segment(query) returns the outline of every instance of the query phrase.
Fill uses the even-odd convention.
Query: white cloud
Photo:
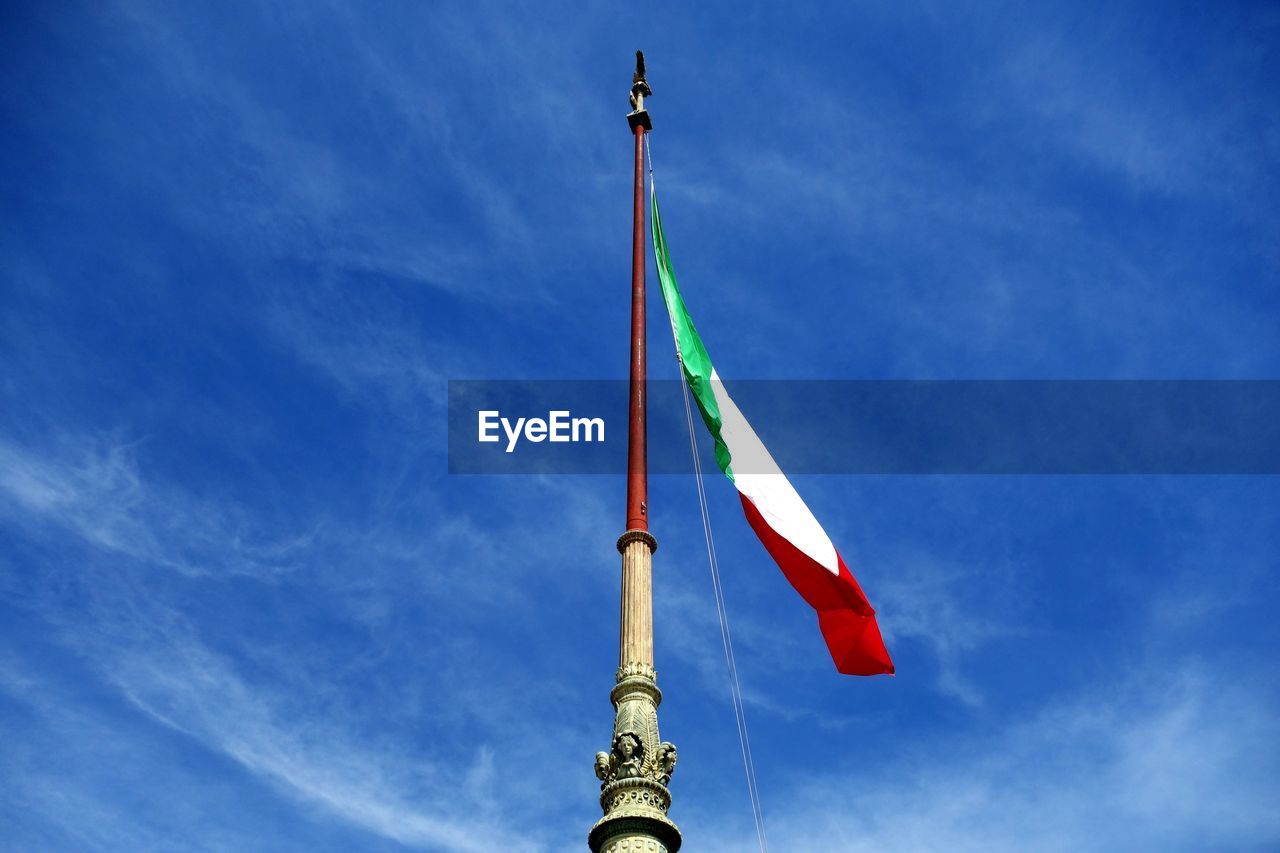
[[[973,607],[972,589],[979,578],[988,585],[1000,570],[1000,566],[963,567],[946,565],[930,554],[905,552],[892,561],[892,569],[883,572],[877,586],[877,607],[885,615],[881,619],[889,643],[897,637],[911,637],[931,646],[938,664],[937,689],[975,709],[985,701],[982,693],[964,674],[970,655],[988,641],[1015,634],[1024,629],[1009,621],[1002,623],[994,620],[992,607]]]
[[[400,756],[350,743],[350,736],[318,715],[306,714],[304,703],[288,702],[245,684],[220,658],[187,638],[170,636],[160,652],[132,649],[109,663],[108,677],[134,705],[163,724],[198,738],[201,742],[226,754],[251,772],[269,779],[288,794],[320,806],[332,815],[407,845],[461,851],[489,851],[516,843],[520,835],[498,823],[492,809],[496,781],[486,770],[491,760],[482,750],[471,767],[445,768],[422,756]]]
[[[6,511],[21,523],[52,524],[103,550],[156,564],[192,576],[211,574],[245,574],[264,577],[289,569],[295,553],[309,544],[310,532],[276,539],[265,536],[248,522],[244,514],[224,506],[194,500],[184,491],[144,481],[136,461],[137,444],[106,437],[100,439],[81,435],[62,435],[49,438],[39,451],[0,437],[0,513]]]
[[[834,759],[850,769],[842,773],[816,769],[805,785],[765,803],[771,845],[781,850],[904,851],[1145,850],[1262,849],[1280,841],[1280,818],[1270,804],[1280,795],[1280,725],[1257,687],[1229,676],[1204,674],[1191,665],[1172,670],[1130,675],[1045,707],[1024,721],[977,738],[950,732],[922,744],[902,744],[906,759],[898,766],[858,767],[857,734],[842,738]],[[732,851],[752,849],[754,838],[730,837],[706,849]]]
[[[569,542],[594,537],[603,524],[596,490],[571,488],[557,478],[522,478],[507,497],[558,508],[559,539],[529,535],[537,520],[515,514],[507,531],[482,530],[470,515],[457,512],[427,525],[401,525],[375,513],[376,525],[364,530],[356,520],[329,526],[306,542],[255,548],[235,527],[243,508],[194,500],[183,488],[147,479],[132,444],[66,435],[39,453],[9,441],[0,442],[0,510],[7,521],[54,545],[71,533],[88,549],[71,565],[37,563],[22,584],[37,591],[20,602],[133,706],[159,724],[227,757],[298,802],[406,846],[443,850],[540,849],[546,829],[529,826],[540,783],[532,776],[508,779],[496,756],[515,753],[542,772],[590,783],[589,751],[565,752],[555,735],[589,741],[578,720],[545,722],[546,739],[530,745],[521,710],[510,705],[506,691],[532,691],[531,677],[508,671],[508,657],[480,653],[466,630],[424,647],[422,635],[409,636],[378,602],[391,595],[449,602],[456,619],[538,624],[546,617],[528,611],[520,584],[553,585],[585,595],[580,574],[529,575],[561,562]],[[242,586],[233,600],[253,601],[252,588],[275,571],[264,555],[278,552],[316,588],[333,593],[325,614],[365,631],[350,650],[259,626],[251,636],[230,640],[208,617],[202,593],[228,581]],[[53,822],[79,826],[62,810],[72,800],[49,795],[46,787],[32,792]],[[74,795],[86,803],[77,813],[106,815],[113,806],[82,786]],[[45,684],[5,676],[9,691],[36,702]],[[373,695],[356,695],[343,689],[350,668],[367,674]],[[370,737],[365,716],[374,701],[388,735]],[[156,584],[155,572],[176,569],[191,585]],[[110,848],[110,837],[86,827],[85,844]],[[139,830],[131,843],[154,848],[167,846]],[[499,582],[475,566],[510,566]],[[392,653],[409,655],[390,670],[378,662]],[[222,639],[217,649],[198,638],[206,632]],[[76,589],[74,608],[58,596]],[[433,735],[421,742],[406,725]],[[547,698],[566,688],[541,685]],[[269,678],[246,679],[246,669]]]

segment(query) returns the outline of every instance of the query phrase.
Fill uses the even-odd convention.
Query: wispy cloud
[[[56,635],[131,705],[157,723],[225,756],[295,800],[362,829],[415,848],[480,852],[506,846],[544,850],[538,832],[522,826],[501,795],[537,785],[532,777],[509,781],[495,771],[495,755],[515,750],[547,771],[589,779],[587,759],[563,754],[552,741],[532,749],[516,724],[520,715],[500,700],[504,690],[521,688],[522,677],[497,677],[504,663],[496,658],[464,667],[456,656],[473,645],[465,636],[416,652],[413,671],[449,692],[447,704],[432,699],[423,681],[377,699],[385,725],[398,728],[410,723],[468,731],[466,746],[445,742],[409,752],[363,730],[357,713],[364,699],[338,692],[325,668],[379,667],[368,643],[361,644],[363,663],[322,643],[323,666],[276,647],[273,632],[258,632],[256,642],[216,650],[198,638],[203,623],[193,602],[153,579],[151,572],[174,569],[194,582],[238,578],[254,583],[273,576],[266,548],[255,548],[233,529],[240,510],[193,501],[181,488],[150,482],[142,473],[134,445],[68,437],[41,455],[7,441],[0,449],[0,492],[5,502],[5,520],[39,534],[41,526],[52,528],[51,542],[71,532],[82,542],[90,571],[101,557],[127,558],[132,570],[86,576],[51,564],[29,581],[45,587],[74,588],[90,605],[68,612],[53,593],[31,597],[24,606],[56,629]],[[520,528],[533,522],[517,516],[510,536],[494,535],[461,515],[431,526],[420,543],[393,526],[366,532],[353,528],[325,531],[324,551],[337,557],[336,572],[309,540],[275,548],[297,571],[335,591],[420,561],[437,565],[407,587],[456,605],[470,597],[487,608],[476,613],[481,620],[496,605],[515,609],[520,584],[533,581],[524,572],[507,572],[500,582],[474,571],[475,561],[536,571],[562,557],[564,538],[551,543]],[[602,526],[591,490],[567,490],[559,481],[528,478],[528,491],[563,501],[562,528],[571,537],[587,537]],[[385,609],[362,609],[356,600],[349,615],[365,619],[377,640],[418,645],[411,637],[398,637]],[[37,702],[50,686],[12,666],[6,670],[7,690],[26,703]],[[359,554],[366,567],[364,579],[346,578],[341,567]],[[32,791],[53,819],[68,802]],[[105,815],[112,805],[88,802],[81,813]],[[276,673],[275,680],[243,676],[244,668]],[[165,842],[134,834],[132,843],[163,847]],[[96,833],[90,846],[110,846],[109,834]],[[566,588],[576,585],[572,576],[550,579]],[[538,799],[530,795],[516,812],[522,813]]]
[[[187,638],[168,637],[162,654],[135,650],[110,663],[107,676],[142,712],[223,752],[251,772],[266,777],[292,795],[319,805],[332,815],[408,845],[462,851],[486,851],[512,844],[520,837],[512,828],[502,828],[496,809],[496,781],[487,770],[492,760],[486,751],[478,752],[471,766],[443,768],[424,757],[403,758],[350,743],[344,731],[310,715],[294,701],[281,708],[281,698],[247,686],[220,659]]]
[[[194,501],[184,492],[145,482],[136,461],[137,444],[109,436],[100,439],[68,434],[49,439],[40,451],[0,438],[0,499],[17,522],[51,524],[73,534],[92,546],[195,576],[213,573],[246,574],[264,578],[289,569],[295,552],[307,546],[312,534],[307,532],[276,540],[252,528],[245,515],[213,504]]]
[[[1019,106],[1038,119],[1049,138],[1106,173],[1120,176],[1134,188],[1162,193],[1191,193],[1218,196],[1245,191],[1257,176],[1257,166],[1268,157],[1267,139],[1260,125],[1271,123],[1262,104],[1235,92],[1233,97],[1223,97],[1236,83],[1240,69],[1209,51],[1188,50],[1184,60],[1196,71],[1194,80],[1175,79],[1147,52],[1167,36],[1162,27],[1132,29],[1105,15],[1094,21],[1096,38],[1081,39],[1075,34],[1047,30],[1023,41],[1006,59],[1003,76]],[[1256,123],[1258,132],[1241,134],[1239,130]]]
[[[817,770],[799,790],[777,792],[765,803],[771,844],[786,850],[910,851],[1129,850],[1263,849],[1280,838],[1280,821],[1265,804],[1275,797],[1280,752],[1274,745],[1280,732],[1266,697],[1249,683],[1184,664],[1171,671],[1127,674],[1110,682],[1107,691],[1091,690],[1065,699],[1004,731],[989,736],[917,746],[914,759],[888,772],[857,767],[857,744],[844,742],[836,760],[851,767],[844,773]],[[752,839],[740,837],[713,841],[710,850],[749,849]]]
[[[1006,621],[1002,624],[994,620],[991,607],[975,607],[971,590],[975,579],[981,578],[990,583],[994,573],[991,565],[966,568],[942,564],[933,556],[917,553],[901,556],[881,571],[878,606],[885,614],[885,630],[890,641],[896,638],[910,638],[929,646],[938,665],[937,689],[973,708],[982,705],[984,698],[979,688],[964,674],[974,659],[970,656],[991,640],[1016,634],[1026,629],[1013,619],[1018,615],[1006,612]]]
[[[335,725],[298,698],[246,683],[225,658],[204,647],[171,619],[168,627],[159,629],[160,619],[136,628],[147,635],[124,636],[119,622],[105,630],[91,628],[77,640],[94,639],[100,647],[78,649],[90,655],[103,678],[148,718],[229,759],[290,797],[329,816],[416,849],[483,852],[514,843],[531,850],[542,848],[504,823],[498,808],[498,781],[492,773],[492,752],[476,749],[470,764],[445,763],[425,755],[407,756],[353,741],[349,731]],[[38,804],[75,832],[86,833],[96,848],[114,843],[160,849],[171,842],[134,831],[110,832],[117,820],[106,820],[95,832],[93,816],[107,818],[112,808],[91,790],[77,790],[70,784],[64,787],[72,799],[61,801],[27,785]],[[76,741],[103,727],[102,721],[48,699],[59,692],[55,685],[6,666],[4,689],[14,698],[34,706],[46,725],[58,728],[61,736]],[[85,809],[74,815],[63,812],[71,800]],[[202,840],[200,847],[216,845],[217,831]],[[125,751],[142,747],[121,745]]]

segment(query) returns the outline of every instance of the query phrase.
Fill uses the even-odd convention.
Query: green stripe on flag
[[[734,477],[730,467],[731,455],[721,435],[722,418],[713,388],[712,378],[713,368],[710,358],[682,299],[662,228],[657,198],[655,191],[651,196],[651,223],[656,265],[664,300],[671,322],[685,378],[692,392],[702,417],[714,440],[716,461],[722,472],[733,481]]]

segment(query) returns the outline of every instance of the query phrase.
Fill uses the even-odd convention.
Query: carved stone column
[[[642,530],[628,530],[617,542],[623,559],[619,666],[611,699],[616,711],[610,750],[596,755],[596,772],[602,783],[600,801],[605,816],[592,827],[587,840],[593,853],[676,853],[682,844],[679,829],[666,815],[672,800],[667,787],[676,763],[676,748],[660,739],[656,712],[661,700],[653,665],[652,556],[658,545],[652,535]]]

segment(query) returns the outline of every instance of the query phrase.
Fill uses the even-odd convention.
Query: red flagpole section
[[[645,129],[644,122],[633,122],[635,142],[631,327],[628,460],[627,503],[627,529],[647,530],[646,345],[645,239],[644,234],[645,218],[643,152]]]

